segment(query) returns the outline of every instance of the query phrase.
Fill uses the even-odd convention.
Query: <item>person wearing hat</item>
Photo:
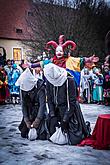
[[[37,139],[45,140],[47,138],[47,134],[45,124],[45,119],[44,121],[46,110],[46,98],[45,89],[45,85],[43,81],[43,80],[36,78],[33,74],[31,69],[27,68],[20,76],[17,81],[16,84],[16,86],[19,86],[21,91],[22,106],[22,110],[23,118],[20,125],[19,124],[19,129],[23,138],[28,138],[28,134],[30,129],[33,128],[35,128],[37,131],[38,136]]]
[[[56,130],[56,127],[59,127],[59,123],[60,123],[62,131],[65,132],[67,132],[69,139],[69,144],[74,145],[75,145],[81,142],[81,140],[89,135],[89,133],[81,111],[80,106],[77,100],[77,89],[75,81],[73,77],[68,76],[67,72],[65,69],[58,66],[54,64],[50,63],[44,67],[44,75],[46,79],[46,80],[47,100],[49,109],[49,127],[50,135],[53,135]]]
[[[70,40],[66,40],[68,41],[64,42],[64,35],[60,35],[58,41],[58,43],[54,41],[50,41],[46,43],[46,48],[45,48],[49,53],[52,49],[56,52],[55,53],[53,58],[44,60],[33,64],[31,63],[24,64],[24,67],[29,67],[33,68],[38,67],[42,67],[42,68],[46,65],[50,63],[53,63],[57,65],[66,69],[74,78],[78,87],[80,84],[80,74],[81,70],[87,62],[90,66],[91,65],[95,62],[98,62],[99,60],[99,58],[97,56],[93,55],[90,57],[89,58],[85,57],[72,57],[70,54],[70,52],[74,51],[76,48],[76,43]]]

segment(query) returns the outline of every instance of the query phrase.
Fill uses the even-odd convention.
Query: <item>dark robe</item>
[[[35,87],[31,90],[27,92],[28,91],[23,91],[23,90],[21,91],[22,99],[22,107],[23,119],[20,125],[19,124],[19,129],[21,132],[21,136],[25,138],[29,137],[28,136],[29,129],[28,129],[24,120],[24,118],[28,120],[32,123],[33,123],[33,121],[37,118],[35,117],[40,118],[41,121],[38,128],[37,129],[38,139],[40,139],[45,140],[47,135],[47,131],[45,121],[46,107],[46,103],[45,86],[43,80],[40,80],[40,78],[37,82],[37,88]]]
[[[51,119],[50,126],[49,130],[51,135],[55,132],[55,127],[58,126],[58,122],[62,122],[64,119],[67,123],[68,121],[68,132],[67,132],[69,140],[69,144],[75,145],[81,142],[82,139],[88,136],[89,132],[88,132],[86,124],[83,117],[79,103],[77,100],[77,88],[74,79],[70,77],[68,77],[68,89],[67,88],[67,80],[62,86],[54,87],[48,80],[46,84],[47,93],[47,97],[49,109],[49,114]],[[69,101],[70,108],[68,112],[68,110],[67,91],[68,90]]]

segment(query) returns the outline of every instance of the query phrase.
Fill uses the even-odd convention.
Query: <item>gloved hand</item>
[[[61,128],[62,132],[63,132],[67,133],[68,131],[69,126],[67,121],[62,121],[61,124]]]
[[[38,118],[36,118],[34,122],[32,124],[34,128],[38,128],[39,125],[41,120]]]

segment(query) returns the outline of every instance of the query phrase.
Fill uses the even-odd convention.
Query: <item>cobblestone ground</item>
[[[28,139],[24,139],[20,137],[20,132],[19,134],[18,126],[22,118],[21,107],[20,105],[14,105],[16,106],[9,104],[11,105],[6,105],[0,106],[0,164],[3,165],[62,165],[100,165],[110,165],[110,150],[96,150],[91,147],[87,146],[83,147],[73,146],[64,145],[64,146],[55,145],[48,141],[42,141],[38,140],[34,141],[29,141]],[[91,122],[92,130],[93,130],[96,121],[99,114],[101,114],[110,113],[110,107],[108,107],[101,105],[95,105],[91,104],[89,105],[85,104],[81,104],[81,107],[85,120],[89,120]]]

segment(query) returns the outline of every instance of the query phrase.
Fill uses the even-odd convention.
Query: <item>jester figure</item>
[[[92,65],[93,63],[98,61],[100,59],[94,55],[88,58],[84,57],[73,57],[68,53],[65,57],[64,51],[67,49],[71,49],[69,50],[74,51],[76,47],[76,46],[75,42],[74,42],[70,40],[69,40],[65,42],[64,41],[64,35],[60,35],[59,37],[59,41],[58,45],[55,41],[51,41],[47,42],[46,47],[46,48],[49,52],[51,45],[55,51],[55,53],[54,57],[48,60],[44,60],[37,63],[31,64],[26,64],[32,68],[39,67],[39,66],[43,68],[46,64],[51,63],[53,63],[57,65],[66,69],[68,73],[69,72],[73,77],[74,75],[74,78],[78,86],[79,86],[80,82],[80,72],[82,68],[83,68],[86,63],[90,63]]]

